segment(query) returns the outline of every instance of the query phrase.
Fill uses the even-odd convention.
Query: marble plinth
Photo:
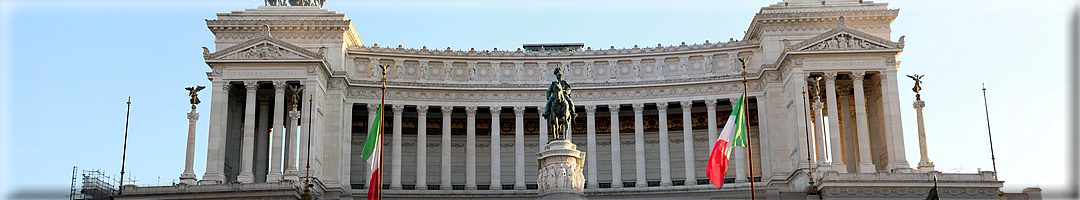
[[[576,150],[576,145],[567,140],[556,140],[549,143],[544,147],[544,151],[537,154],[539,172],[538,179],[539,199],[543,200],[554,199],[584,199],[584,187],[585,179],[582,172],[582,168],[585,160],[585,152]]]

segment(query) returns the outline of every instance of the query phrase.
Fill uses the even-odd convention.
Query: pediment
[[[267,34],[218,51],[210,54],[208,49],[204,47],[204,59],[209,60],[322,60],[324,56],[325,47],[320,49],[320,52],[314,52],[272,37]]]
[[[902,50],[904,46],[903,41],[904,36],[900,38],[899,42],[894,42],[860,31],[847,27],[843,17],[840,17],[838,27],[819,35],[796,44],[792,45],[785,39],[785,51],[793,52],[812,51],[836,51],[867,50],[890,49]]]

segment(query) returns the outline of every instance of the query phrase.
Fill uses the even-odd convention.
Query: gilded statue
[[[299,95],[300,95],[304,88],[304,86],[294,86],[291,84],[285,84],[292,93],[292,97],[293,107],[295,109],[300,101],[301,100]]]
[[[921,95],[919,94],[921,90],[921,78],[922,78],[926,75],[921,75],[916,74],[912,75],[908,75],[906,76],[914,80],[915,83],[913,88],[912,89],[916,94],[917,100],[921,100]]]
[[[815,99],[819,100],[820,96],[818,95],[822,92],[820,90],[821,88],[819,84],[820,80],[824,77],[819,76],[817,77],[807,77],[806,80],[812,82],[813,88],[813,90],[812,95],[813,95]]]
[[[552,82],[546,93],[547,98],[546,109],[543,113],[542,116],[547,119],[550,127],[550,131],[552,135],[552,140],[566,140],[566,133],[570,123],[577,115],[573,101],[571,97],[571,87],[566,81],[562,79],[561,68],[556,67],[553,73],[556,77],[556,80]]]
[[[189,101],[193,108],[198,104],[202,102],[197,98],[197,92],[201,91],[201,90],[205,89],[205,86],[195,86],[193,87],[189,87],[185,88],[189,93],[190,100]]]

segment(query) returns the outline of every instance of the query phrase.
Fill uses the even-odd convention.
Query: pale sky
[[[72,165],[84,169],[102,169],[115,177],[119,175],[124,128],[125,101],[132,96],[130,135],[128,144],[127,177],[137,179],[137,185],[160,185],[170,184],[183,170],[188,108],[185,86],[209,85],[200,47],[213,47],[214,36],[206,27],[204,19],[215,19],[218,13],[254,8],[264,1],[240,0],[152,1],[118,0],[88,1],[0,0],[0,193],[0,198],[13,191],[46,188],[66,192],[71,183]],[[892,26],[892,41],[906,34],[906,48],[899,57],[901,74],[926,74],[922,92],[930,158],[935,162],[937,171],[971,173],[978,169],[991,170],[986,118],[980,84],[986,83],[990,117],[1000,181],[1005,181],[1005,192],[1019,192],[1022,188],[1040,186],[1046,193],[1063,190],[1067,148],[1066,137],[1066,17],[1078,2],[1069,0],[1008,1],[1004,0],[978,1],[885,1],[891,9],[901,9]],[[741,39],[758,9],[780,0],[728,1],[688,0],[661,1],[578,1],[562,0],[528,1],[473,0],[469,1],[350,1],[328,0],[324,8],[347,14],[367,45],[465,49],[517,49],[522,43],[577,42],[596,48],[687,44]],[[920,159],[911,80],[898,79],[907,161],[914,168]],[[195,169],[200,178],[204,172],[208,114],[198,122]],[[209,113],[208,103],[198,109],[199,113]],[[202,97],[207,100],[211,93],[204,91]]]

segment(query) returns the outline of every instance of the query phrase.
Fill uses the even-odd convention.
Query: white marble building
[[[269,6],[218,14],[218,18],[205,21],[216,38],[216,47],[203,50],[212,84],[210,111],[201,123],[210,123],[206,172],[196,183],[159,187],[125,186],[123,199],[297,199],[308,162],[316,196],[321,199],[365,199],[369,178],[359,153],[381,97],[380,65],[390,65],[387,74],[384,186],[387,199],[435,198],[440,199],[536,199],[536,152],[547,140],[546,121],[537,119],[553,69],[561,65],[567,80],[575,87],[574,96],[580,116],[572,125],[572,142],[587,153],[585,195],[591,199],[671,199],[750,198],[750,181],[754,181],[757,198],[778,199],[806,198],[812,175],[813,189],[826,199],[923,199],[938,176],[941,196],[956,199],[995,199],[1002,184],[991,171],[974,174],[944,174],[933,170],[932,162],[924,162],[917,171],[906,161],[900,114],[899,95],[911,95],[899,89],[896,56],[904,50],[904,38],[892,42],[890,25],[900,11],[872,1],[815,1],[789,0],[761,8],[741,40],[667,46],[536,52],[517,50],[465,50],[389,47],[363,41],[346,15],[316,7]],[[746,66],[753,156],[747,157],[743,148],[736,148],[725,186],[719,190],[709,184],[704,171],[708,154],[735,101],[743,91],[740,58],[748,59]],[[1006,194],[1012,199],[1038,199],[1038,188],[1019,194]],[[288,85],[307,87],[296,100]],[[805,80],[821,77],[818,88]]]

